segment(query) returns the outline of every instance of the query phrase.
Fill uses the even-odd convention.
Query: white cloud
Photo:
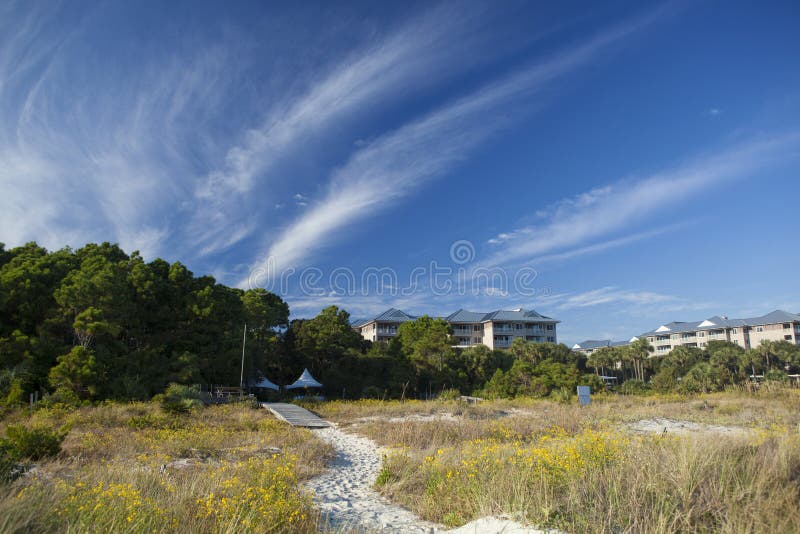
[[[561,295],[548,300],[558,301],[555,307],[560,310],[565,310],[588,307],[613,303],[626,303],[638,305],[646,305],[677,301],[676,297],[647,291],[640,291],[622,290],[616,287],[609,286],[577,294],[565,295]]]
[[[4,240],[15,245],[33,239],[48,247],[80,246],[89,241],[117,240],[126,250],[139,249],[147,258],[171,249],[167,244],[179,231],[173,221],[195,174],[197,155],[183,151],[189,139],[194,147],[201,138],[194,127],[187,127],[187,118],[203,121],[225,92],[221,71],[228,65],[227,49],[214,46],[199,47],[189,54],[166,54],[142,59],[130,76],[112,76],[94,69],[106,68],[110,55],[95,56],[83,49],[92,17],[69,13],[84,22],[77,24],[59,24],[63,13],[20,3],[0,32],[0,150],[0,183],[5,194],[0,197],[0,224]]]
[[[556,252],[572,247],[587,246],[586,250],[602,246],[590,242],[596,239],[604,239],[616,232],[626,232],[652,215],[692,196],[699,192],[751,174],[779,161],[784,161],[797,156],[800,149],[800,135],[792,133],[737,145],[722,152],[693,161],[683,166],[636,181],[627,181],[598,189],[561,202],[547,210],[547,220],[543,224],[520,228],[501,234],[491,241],[497,246],[492,255],[477,266],[513,264]],[[615,240],[617,244],[636,239],[630,236]]]
[[[284,99],[272,106],[258,126],[248,131],[241,141],[228,149],[223,167],[212,171],[198,186],[195,193],[199,203],[190,226],[201,229],[209,219],[234,220],[241,211],[242,198],[260,182],[281,179],[269,173],[277,163],[306,146],[305,142],[335,126],[341,128],[343,123],[370,112],[377,104],[389,102],[399,94],[413,91],[432,84],[455,72],[470,69],[489,48],[481,35],[481,9],[461,10],[452,6],[442,5],[420,16],[415,17],[384,39],[368,43],[349,55],[319,78],[309,81],[307,90],[295,98]],[[307,198],[297,198],[299,207],[307,207]],[[206,233],[199,230],[195,233],[201,241],[205,239]]]
[[[305,260],[322,245],[329,243],[337,230],[384,207],[413,192],[429,179],[448,170],[479,143],[505,125],[507,118],[496,110],[535,94],[539,90],[591,61],[610,46],[653,21],[657,16],[653,13],[602,33],[578,46],[562,51],[543,61],[506,77],[375,140],[357,151],[342,168],[333,173],[326,196],[317,205],[287,227],[270,246],[265,258],[254,268],[261,271],[271,257],[279,271]],[[250,281],[242,280],[239,285],[247,285]]]

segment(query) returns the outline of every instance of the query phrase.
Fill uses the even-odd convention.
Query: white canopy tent
[[[265,377],[261,377],[260,380],[253,384],[252,383],[252,387],[256,388],[271,389],[279,392],[279,386],[275,384]]]
[[[320,388],[324,386],[314,379],[308,370],[309,369],[304,369],[304,370],[300,377],[292,384],[285,387],[287,389],[310,388]]]

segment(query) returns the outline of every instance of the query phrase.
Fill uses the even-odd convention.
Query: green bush
[[[168,385],[164,393],[155,396],[153,400],[159,402],[164,410],[174,413],[187,413],[194,409],[204,407],[208,399],[208,395],[201,392],[199,387],[183,385],[173,383]]]
[[[775,369],[771,369],[765,373],[765,377],[764,377],[766,381],[783,382],[788,381],[788,374],[781,370]]]
[[[650,390],[649,386],[641,380],[635,379],[626,380],[620,387],[618,391],[622,394],[629,395],[639,395],[648,393]]]
[[[457,400],[461,398],[461,393],[458,389],[450,388],[442,391],[438,397],[439,400]]]
[[[572,397],[572,392],[569,388],[565,387],[561,387],[552,391],[550,395],[555,401],[562,403],[569,403]]]
[[[66,429],[55,431],[45,428],[39,427],[28,429],[21,425],[9,425],[6,429],[6,438],[0,438],[0,448],[5,456],[14,461],[22,461],[27,460],[36,461],[57,455],[61,450],[61,445],[68,432]]]
[[[14,480],[18,476],[19,472],[18,466],[12,455],[10,446],[1,440],[0,441],[0,484],[10,482]]]
[[[25,466],[20,464],[29,461],[36,461],[56,455],[61,451],[61,444],[67,435],[67,430],[63,429],[56,431],[40,427],[28,429],[21,425],[7,425],[5,438],[0,438],[0,483],[10,482],[25,472]]]
[[[81,400],[75,392],[68,388],[63,387],[59,388],[52,394],[44,396],[41,401],[36,404],[36,409],[50,408],[70,410],[81,405]]]

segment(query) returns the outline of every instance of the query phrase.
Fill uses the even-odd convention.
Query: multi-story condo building
[[[762,340],[777,341],[786,341],[800,345],[800,315],[779,310],[777,310],[763,316],[743,319],[730,319],[726,316],[715,316],[702,321],[690,322],[670,322],[637,337],[645,337],[654,348],[653,355],[664,355],[672,351],[675,347],[682,346],[705,348],[708,342],[717,340],[732,342],[746,349],[757,347]]]
[[[572,348],[573,351],[580,352],[588,356],[597,350],[606,347],[610,347],[627,346],[638,338],[635,337],[628,341],[595,340],[587,340],[574,344]]]
[[[498,310],[486,313],[460,310],[444,318],[452,327],[452,334],[456,347],[466,347],[483,344],[492,349],[510,347],[515,338],[521,338],[533,342],[557,342],[556,326],[559,321],[533,311],[519,308],[512,310]],[[400,324],[418,318],[397,309],[390,309],[373,318],[359,321],[352,325],[365,339],[372,341],[387,341],[396,335]]]

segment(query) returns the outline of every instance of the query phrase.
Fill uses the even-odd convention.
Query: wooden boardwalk
[[[286,403],[261,403],[261,406],[271,411],[277,418],[297,427],[318,428],[325,428],[330,426],[329,423],[311,412],[297,405]]]

